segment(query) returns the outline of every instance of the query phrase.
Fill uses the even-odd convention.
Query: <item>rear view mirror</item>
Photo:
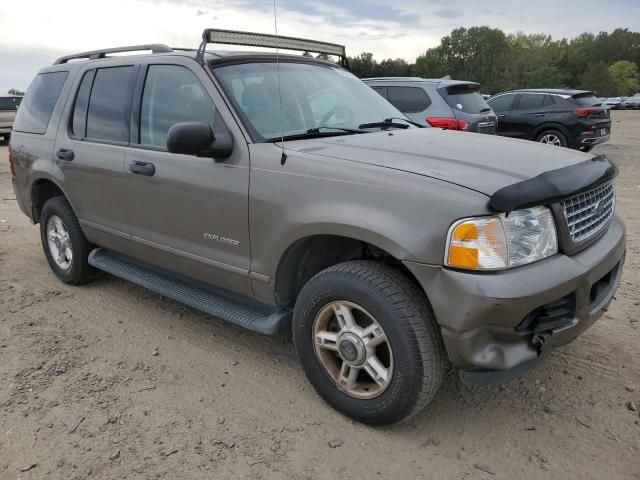
[[[226,158],[231,155],[233,148],[233,140],[229,131],[225,128],[215,136],[210,125],[203,122],[184,122],[172,126],[169,131],[167,137],[167,150],[172,153],[218,158]]]

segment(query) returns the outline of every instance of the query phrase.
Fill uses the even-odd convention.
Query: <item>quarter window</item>
[[[50,119],[61,91],[69,73],[65,71],[63,72],[56,72],[44,73],[37,75],[28,90],[25,98],[18,111],[14,125],[14,130],[27,133],[42,134],[46,133]]]
[[[129,128],[132,92],[135,78],[135,69],[132,65],[122,67],[110,67],[97,70],[91,91],[87,114],[86,137],[92,139],[113,142],[121,142],[125,143],[129,141]]]
[[[417,87],[403,87],[389,86],[387,89],[387,97],[390,103],[394,105],[399,110],[404,113],[417,113],[426,110],[431,103],[430,99],[426,92],[421,88]]]
[[[166,139],[169,129],[175,124],[191,121],[206,122],[214,129],[215,108],[211,99],[194,73],[184,67],[173,65],[151,65],[148,70],[142,99],[140,129],[140,144],[145,145],[166,148]]]
[[[86,124],[87,110],[91,88],[95,73],[95,71],[87,71],[84,75],[77,94],[73,113],[71,134],[82,138],[86,136]]]

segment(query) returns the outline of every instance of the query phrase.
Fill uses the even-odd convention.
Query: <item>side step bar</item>
[[[96,248],[90,254],[88,260],[89,264],[96,268],[139,285],[161,295],[180,302],[203,312],[256,332],[268,335],[284,332],[290,328],[292,315],[290,311],[277,310],[242,297],[193,280],[188,279],[157,268],[140,263],[130,258],[104,248]]]

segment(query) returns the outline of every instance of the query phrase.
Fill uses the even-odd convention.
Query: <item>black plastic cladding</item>
[[[577,164],[549,171],[527,180],[510,185],[499,190],[491,196],[489,204],[492,209],[499,212],[508,212],[518,209],[551,204],[563,199],[570,195],[580,193],[613,178],[618,174],[618,170],[614,163],[604,155],[601,155]]]

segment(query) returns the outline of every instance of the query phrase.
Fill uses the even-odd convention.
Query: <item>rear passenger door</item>
[[[226,107],[205,71],[191,59],[180,57],[159,59],[155,57],[144,61],[136,90],[131,145],[125,156],[126,193],[128,217],[136,257],[158,266],[244,294],[250,294],[249,272],[250,254],[248,215],[249,162],[247,145],[234,122],[222,117],[220,110]],[[173,125],[191,121],[210,123],[216,137],[228,127],[235,143],[232,155],[224,159],[169,153],[166,148],[167,133]],[[151,172],[140,173],[138,165],[149,165]]]
[[[550,95],[542,93],[523,93],[520,94],[512,115],[513,136],[525,139],[532,139],[537,127],[546,121],[550,119],[555,104]]]
[[[54,176],[61,179],[64,189],[89,240],[106,247],[117,248],[129,233],[126,224],[126,192],[123,179],[125,151],[129,141],[131,102],[139,66],[126,61],[112,62],[108,64],[95,63],[80,72],[75,83],[75,100],[68,102],[66,115],[61,123],[54,151]]]

